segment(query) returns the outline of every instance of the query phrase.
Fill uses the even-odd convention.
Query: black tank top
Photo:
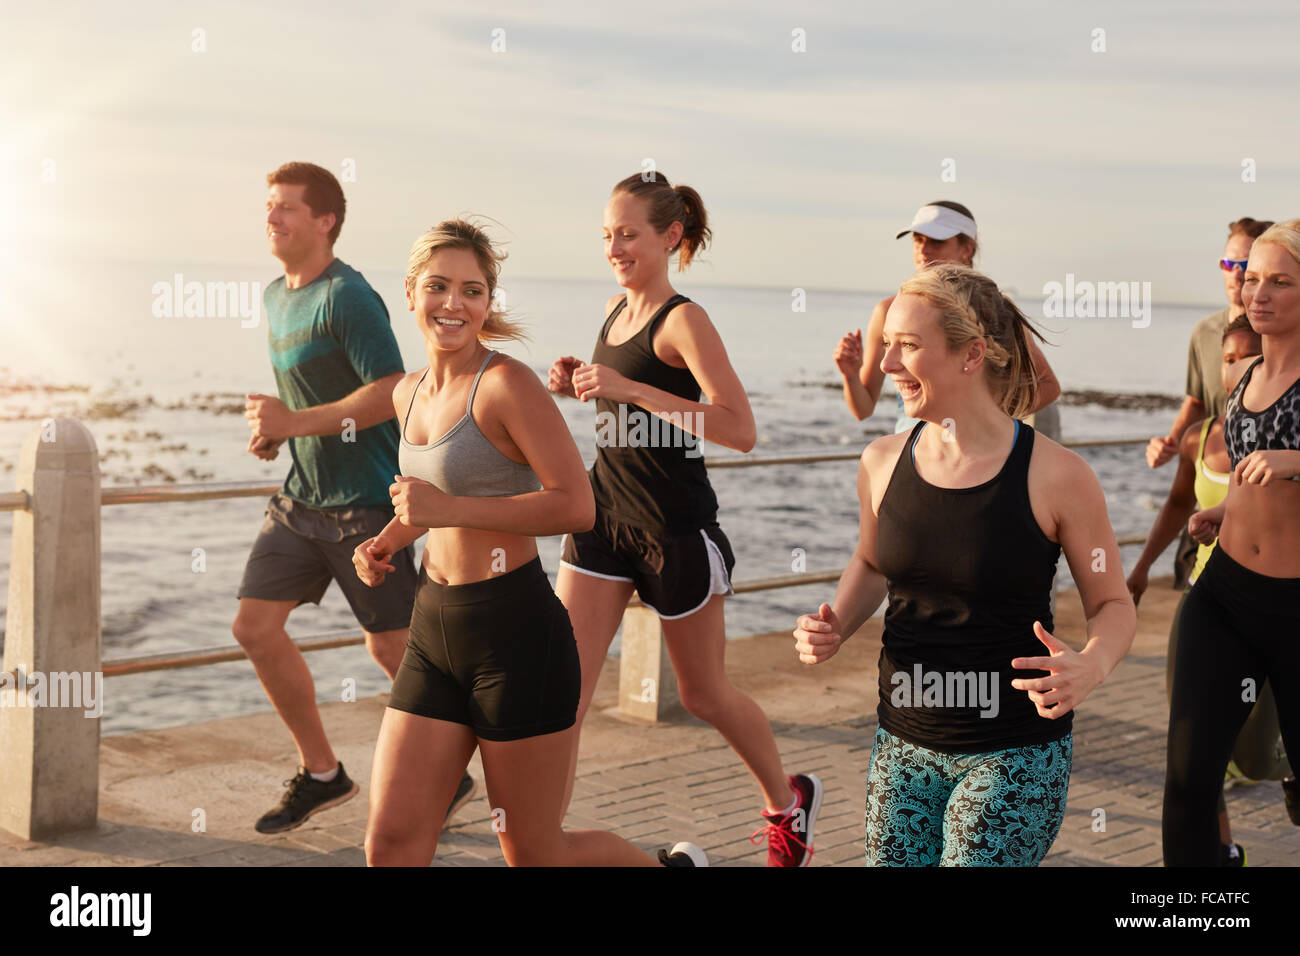
[[[946,489],[929,484],[916,473],[913,448],[926,423],[915,426],[899,460],[880,506],[876,541],[878,565],[889,586],[879,670],[879,723],[886,731],[920,747],[951,753],[985,752],[1048,742],[1071,732],[1073,713],[1055,720],[1040,717],[1026,692],[1010,687],[1014,678],[1047,676],[1045,671],[1012,669],[1012,658],[1049,654],[1032,629],[1036,619],[1051,633],[1050,591],[1061,547],[1042,534],[1030,507],[1027,478],[1034,437],[1034,429],[1017,422],[1013,449],[998,475],[972,488]]]
[[[1224,412],[1225,422],[1224,435],[1231,465],[1234,470],[1242,460],[1256,450],[1300,450],[1300,378],[1295,382],[1268,408],[1260,412],[1250,412],[1243,404],[1244,392],[1255,370],[1263,361],[1262,356],[1250,366],[1228,399]]]
[[[653,532],[688,533],[716,521],[717,501],[706,472],[699,440],[692,434],[638,406],[596,398],[598,453],[589,476],[597,508],[618,521]],[[659,309],[645,326],[628,341],[614,347],[606,343],[606,336],[614,320],[628,304],[625,296],[606,320],[592,354],[591,364],[602,364],[629,378],[694,402],[701,399],[701,389],[690,370],[671,367],[655,356],[652,345],[655,329],[675,306],[691,300],[676,294]]]

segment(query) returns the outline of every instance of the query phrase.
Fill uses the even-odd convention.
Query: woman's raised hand
[[[576,398],[572,377],[574,371],[584,363],[572,356],[563,356],[556,361],[549,370],[547,388],[554,393]]]
[[[844,377],[856,377],[859,373],[863,359],[862,333],[860,329],[842,337],[833,354],[833,360]]]
[[[410,476],[395,476],[394,482],[390,487],[390,494],[396,518],[404,525],[415,528],[431,528],[455,526],[455,518],[448,507],[452,498],[435,485],[422,479]]]
[[[809,664],[816,664],[827,660],[837,652],[844,638],[839,632],[840,622],[829,604],[823,602],[816,614],[800,616],[797,621],[797,628],[792,632],[795,638],[796,651],[800,661]]]
[[[596,398],[604,398],[613,402],[633,402],[632,388],[634,383],[623,375],[608,366],[597,364],[586,364],[576,368],[571,377],[576,398],[584,402]]]
[[[360,580],[372,588],[381,585],[388,573],[397,570],[391,563],[393,547],[380,535],[366,540],[354,550],[353,562]]]
[[[1196,512],[1189,520],[1188,527],[1189,535],[1200,544],[1209,546],[1214,544],[1218,536],[1224,513],[1224,508],[1221,504],[1212,508]]]
[[[1017,678],[1010,681],[1013,688],[1027,691],[1040,716],[1052,719],[1060,718],[1075,708],[1104,680],[1104,674],[1094,659],[1070,648],[1045,629],[1040,622],[1034,621],[1034,634],[1050,650],[1050,655],[1043,657],[1015,658],[1010,662],[1014,669],[1049,670],[1049,676],[1037,678]]]

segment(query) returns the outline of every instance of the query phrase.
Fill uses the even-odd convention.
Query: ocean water
[[[281,480],[288,458],[265,464],[246,453],[245,392],[275,393],[263,322],[238,317],[160,318],[155,286],[174,277],[108,262],[79,273],[76,287],[45,288],[25,302],[41,319],[27,316],[0,360],[0,487],[12,490],[20,445],[47,415],[80,418],[96,436],[105,486],[203,481]],[[264,499],[106,507],[101,528],[104,659],[231,645],[236,586],[265,505]],[[805,312],[792,312],[792,289],[711,287],[684,279],[676,286],[707,309],[750,396],[760,435],[753,455],[859,450],[874,437],[892,430],[894,398],[887,393],[873,418],[858,423],[845,408],[831,354],[841,334],[863,326],[881,292],[805,290]],[[1218,306],[1155,306],[1149,327],[1135,328],[1129,319],[1038,319],[1052,344],[1044,349],[1067,393],[1060,406],[1064,439],[1146,437],[1167,430],[1182,391],[1187,338],[1194,322]],[[843,570],[857,537],[854,461],[714,471],[722,525],[737,555],[736,581],[790,573],[797,549],[803,549],[808,570]],[[116,734],[264,710],[270,705],[247,662],[110,679],[107,683],[103,732]],[[561,354],[589,357],[613,283],[510,278],[505,276],[506,305],[529,326],[533,341],[503,347],[544,376]],[[1146,534],[1173,476],[1172,467],[1151,472],[1136,445],[1081,452],[1101,479],[1117,536]],[[731,637],[793,628],[795,618],[834,596],[833,583],[736,596],[727,604],[727,631]],[[339,700],[344,679],[352,678],[360,695],[387,690],[387,680],[362,647],[308,654],[320,700]],[[426,365],[422,340],[402,297],[399,272],[362,270],[386,301],[407,369]],[[332,585],[320,607],[305,605],[288,619],[295,638],[356,628],[340,590]],[[558,402],[588,465],[595,456],[594,407],[563,399]],[[273,270],[192,265],[179,270],[186,281],[267,283]],[[0,594],[7,596],[12,514],[0,514]],[[539,540],[542,562],[554,579],[561,540]],[[1040,301],[1019,300],[1032,319],[1043,315]],[[194,548],[205,552],[206,571],[192,571]],[[705,443],[707,457],[736,454]],[[1064,561],[1059,585],[1070,584]],[[1126,566],[1138,554],[1126,547]]]

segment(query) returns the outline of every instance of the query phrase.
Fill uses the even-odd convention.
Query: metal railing
[[[280,490],[283,484],[258,481],[171,484],[131,487],[101,487],[100,505],[150,504],[268,496]],[[235,662],[246,659],[247,655],[239,645],[224,645],[178,654],[173,652],[114,659],[102,662],[102,673],[107,677]],[[860,458],[860,452],[832,452],[760,457],[723,456],[703,459],[709,470],[851,461]],[[733,583],[733,590],[738,594],[838,581],[843,570],[827,570],[762,578]],[[294,643],[302,653],[364,645],[364,636],[347,631],[294,639]],[[1146,438],[1125,438],[1063,442],[1064,447],[1081,448],[1146,444]],[[0,495],[0,511],[26,510],[29,502],[28,493],[20,492]],[[1118,539],[1120,546],[1144,544],[1145,535]],[[643,607],[638,598],[632,597],[628,607]]]
[[[53,419],[48,437],[44,429],[29,436],[20,454],[18,480],[23,490],[0,495],[0,511],[14,512],[4,666],[15,678],[41,670],[58,674],[117,676],[238,661],[248,656],[239,645],[102,661],[100,514],[103,506],[269,496],[282,486],[261,481],[106,487],[101,484],[96,443],[88,428],[73,419]],[[28,839],[95,825],[97,818],[100,719],[84,720],[61,705],[46,707],[10,707],[0,714],[0,767],[0,827]],[[619,665],[619,711],[626,716],[652,722],[664,719],[680,701],[658,616],[634,599],[623,613],[623,649]],[[711,470],[853,461],[858,451],[796,455],[707,458],[705,463]],[[840,568],[738,582],[732,586],[739,593],[838,581]],[[294,640],[301,652],[340,648],[364,644],[364,636],[349,632]],[[1075,448],[1146,444],[1143,438],[1066,443]],[[6,674],[3,683],[16,687]]]
[[[125,487],[101,487],[100,506],[131,504],[153,504],[167,502],[212,500],[270,495],[282,489],[282,482],[270,483],[259,481],[180,483]],[[832,452],[762,457],[729,456],[705,458],[704,463],[709,470],[858,460],[861,452]],[[1144,438],[1082,440],[1060,443],[1067,448],[1092,448],[1141,444],[1145,445],[1150,439]],[[24,491],[0,493],[0,512],[29,510],[30,494]]]

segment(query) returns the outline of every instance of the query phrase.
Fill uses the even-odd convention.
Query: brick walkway
[[[362,865],[370,761],[384,699],[322,707],[328,734],[345,765],[364,788],[358,797],[286,835],[262,838],[251,829],[252,820],[275,803],[279,782],[292,774],[293,760],[286,733],[273,713],[104,739],[101,754],[100,826],[50,843],[29,843],[0,832],[0,865]],[[758,787],[714,730],[687,715],[657,726],[630,725],[608,712],[617,698],[617,666],[609,662],[583,734],[582,758],[567,827],[611,829],[648,850],[689,839],[705,848],[713,865],[763,866],[766,850],[747,840],[760,823]],[[1153,587],[1144,604],[1135,648],[1076,716],[1074,761],[1066,819],[1045,865],[1090,866],[1160,866],[1160,808],[1165,758],[1164,637],[1175,594]],[[729,673],[767,712],[789,770],[815,771],[827,788],[817,827],[813,865],[863,866],[864,784],[874,720],[879,621],[871,622],[830,662],[811,669],[794,661],[789,633],[732,641],[728,647]],[[1231,790],[1227,798],[1235,839],[1247,847],[1250,865],[1288,865],[1300,860],[1300,829],[1289,823],[1276,782]],[[435,866],[504,866],[486,799],[479,795],[443,835]],[[1064,601],[1057,632],[1067,637],[1082,633],[1080,616]],[[196,810],[203,810],[205,830],[195,833]],[[481,783],[482,771],[476,755],[470,771]]]

